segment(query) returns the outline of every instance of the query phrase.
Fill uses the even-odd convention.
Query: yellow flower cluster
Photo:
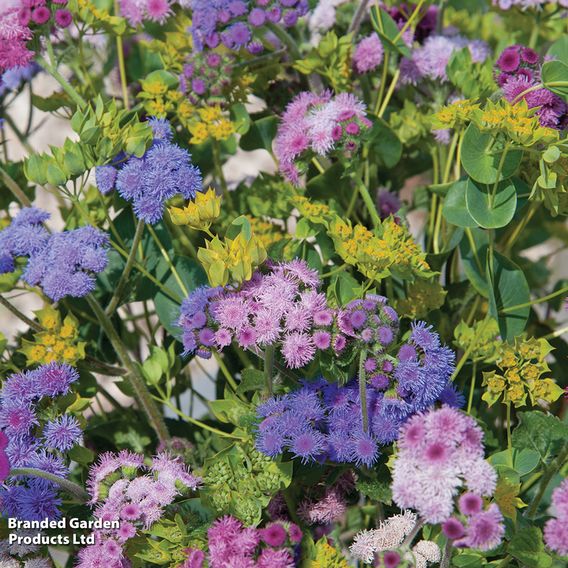
[[[251,225],[253,232],[264,247],[267,248],[274,243],[278,242],[284,237],[284,233],[282,229],[276,225],[272,223],[264,221],[261,219],[246,215]]]
[[[22,340],[22,347],[20,351],[27,357],[27,365],[40,364],[47,364],[53,362],[67,363],[72,365],[85,357],[85,347],[86,343],[77,341],[78,335],[78,322],[74,316],[67,314],[62,323],[60,313],[52,307],[47,307],[36,312],[39,324],[45,330],[34,334],[34,341]]]
[[[341,553],[334,547],[330,545],[326,538],[321,538],[315,545],[315,558],[309,563],[310,568],[348,568],[349,564]]]
[[[267,256],[266,250],[259,238],[252,234],[248,236],[244,232],[240,232],[234,239],[226,237],[222,240],[216,236],[210,241],[206,241],[206,247],[198,249],[198,258],[202,264],[208,276],[211,286],[225,286],[229,281],[239,283],[250,280],[253,270],[263,262]]]
[[[190,119],[195,114],[195,109],[183,95],[180,91],[172,87],[166,79],[167,74],[151,74],[149,77],[141,82],[142,91],[138,94],[138,98],[142,100],[145,111],[150,115],[160,118],[164,118],[169,114],[175,114],[179,117],[181,121]]]
[[[400,315],[413,319],[425,317],[430,311],[440,308],[444,303],[447,293],[437,280],[424,280],[420,279],[407,285],[407,298],[397,301],[396,308]]]
[[[235,125],[229,119],[224,116],[220,106],[213,106],[200,109],[192,116],[188,122],[187,126],[192,136],[190,142],[194,144],[200,144],[211,138],[218,141],[227,140],[231,135],[235,133]]]
[[[512,403],[516,407],[525,406],[528,393],[532,406],[541,401],[550,403],[558,399],[565,392],[550,378],[542,379],[542,375],[550,371],[545,359],[553,348],[543,337],[539,339],[519,337],[515,339],[514,345],[502,344],[497,362],[500,373],[495,371],[483,373],[483,384],[487,389],[482,398],[491,406],[502,397],[502,402],[506,404]]]
[[[479,104],[473,102],[469,99],[462,99],[445,106],[436,113],[433,118],[433,127],[437,129],[456,128],[462,127],[471,120],[474,111],[479,109]]]
[[[474,121],[481,130],[505,133],[511,141],[522,146],[529,147],[538,142],[552,142],[558,139],[558,131],[540,126],[539,120],[535,114],[535,109],[528,109],[527,102],[523,100],[513,105],[502,99],[495,103],[489,100],[484,109],[480,109],[474,113]]]
[[[303,217],[314,223],[322,223],[327,224],[328,217],[333,214],[329,206],[321,203],[315,203],[303,196],[297,195],[292,198],[293,205],[297,208],[302,218]]]
[[[194,229],[199,230],[208,231],[211,225],[219,216],[221,212],[221,199],[212,187],[206,192],[198,192],[194,201],[190,201],[184,208],[170,207],[169,211],[172,221],[176,225],[187,225]]]

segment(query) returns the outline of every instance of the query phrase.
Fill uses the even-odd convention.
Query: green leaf
[[[240,384],[237,389],[237,393],[241,394],[252,391],[260,391],[265,387],[265,382],[264,373],[260,370],[251,368],[247,368],[242,371]]]
[[[551,59],[555,59],[568,64],[568,35],[563,35],[562,37],[553,43],[550,47],[547,52],[547,58]]]
[[[250,151],[257,149],[265,149],[270,152],[272,151],[272,143],[277,131],[278,119],[272,116],[268,116],[254,121],[245,135],[240,138],[240,146],[243,150]]]
[[[52,112],[66,106],[70,106],[72,102],[66,94],[62,92],[56,92],[47,97],[42,97],[32,93],[32,105],[44,112]]]
[[[564,423],[558,418],[552,415],[539,411],[517,413],[520,423],[513,432],[512,437],[513,447],[519,450],[527,449],[537,453],[543,463],[547,463],[558,452],[568,439],[568,425]]]
[[[231,118],[234,124],[236,132],[241,135],[247,134],[251,124],[251,118],[244,104],[238,103],[233,105],[230,110]]]
[[[502,314],[503,309],[530,302],[530,290],[523,271],[514,263],[506,257],[494,251],[493,275],[488,272],[487,277],[489,288],[490,314],[498,321],[501,337],[507,341],[512,341],[524,331],[530,310],[530,306],[522,307]]]
[[[487,229],[493,229],[506,226],[513,218],[517,204],[517,192],[522,189],[520,180],[514,178],[500,182],[497,186],[481,184],[475,181],[470,178],[466,184],[466,201],[467,209],[471,216],[477,223],[480,226]]]
[[[47,182],[47,160],[44,155],[34,154],[25,160],[24,165],[24,174],[29,181],[36,183],[40,185],[45,185]]]
[[[373,5],[370,12],[372,26],[381,38],[384,46],[387,50],[396,52],[401,55],[407,57],[411,56],[410,50],[402,38],[398,27],[396,23],[388,13],[377,5]]]
[[[366,496],[370,498],[371,500],[380,502],[390,506],[392,502],[392,493],[390,485],[387,481],[375,480],[372,481],[368,480],[358,480],[356,484],[356,489]]]
[[[252,228],[250,222],[245,215],[241,215],[232,221],[228,228],[226,232],[226,237],[230,239],[235,239],[239,234],[243,233],[246,241],[250,240],[252,236]]]
[[[542,68],[542,82],[546,88],[567,100],[568,100],[568,64],[560,61],[547,61]]]
[[[46,174],[47,182],[54,186],[66,184],[68,178],[61,168],[53,161],[48,164]]]
[[[542,531],[536,526],[522,528],[514,532],[508,547],[508,552],[523,564],[529,568],[549,568],[552,564],[552,557],[545,552],[542,535]]]
[[[461,157],[462,165],[471,178],[483,184],[494,184],[497,180],[499,170],[500,172],[499,181],[510,177],[516,172],[520,165],[523,153],[519,150],[509,150],[503,160],[503,148],[494,149],[494,137],[489,133],[481,132],[475,124],[471,123],[466,129],[463,140]]]
[[[464,552],[466,553],[455,555],[452,559],[452,566],[455,566],[459,568],[477,568],[486,564],[487,563],[486,559],[481,556],[470,551]]]
[[[448,222],[459,227],[468,228],[477,227],[477,223],[472,217],[467,209],[466,200],[466,194],[467,180],[459,180],[450,187],[446,194],[442,211],[444,216]]]
[[[460,246],[460,252],[466,276],[478,293],[487,298],[489,297],[489,287],[486,276],[485,269],[486,269],[485,262],[488,248],[489,238],[487,232],[477,228],[466,229],[466,237],[461,239]],[[471,236],[471,244],[468,236]]]
[[[402,145],[397,135],[383,119],[377,118],[374,123],[369,134],[370,148],[376,158],[383,163],[386,168],[393,168],[400,161],[402,154]]]
[[[68,456],[71,460],[83,465],[91,464],[95,458],[95,454],[89,449],[82,446],[75,445],[68,453]]]
[[[507,450],[502,451],[492,455],[489,459],[490,463],[495,466],[502,466],[511,467],[520,476],[526,475],[534,470],[539,465],[540,457],[539,453],[532,449],[524,448],[521,450],[514,448],[512,454],[512,464],[511,461],[511,453]]]

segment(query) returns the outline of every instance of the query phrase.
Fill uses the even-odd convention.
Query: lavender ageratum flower
[[[114,166],[110,165],[106,165],[104,166],[97,166],[95,170],[95,174],[96,184],[99,190],[103,195],[108,193],[114,189],[117,175],[118,171]]]
[[[291,27],[295,25],[299,18],[307,14],[309,7],[308,0],[262,0],[255,2],[240,0],[192,0],[192,25],[191,30],[195,48],[199,51],[209,48],[216,48],[221,42],[226,48],[237,51],[244,47],[252,52],[251,47],[263,44],[253,39],[254,32],[259,33],[266,22],[277,24],[281,23],[286,27]]]
[[[17,66],[7,70],[0,75],[0,96],[1,96],[10,91],[16,91],[25,83],[30,81],[41,69],[36,63],[30,63],[23,66]]]
[[[76,418],[68,415],[64,415],[56,419],[48,422],[45,427],[43,433],[47,446],[64,452],[70,450],[76,444],[81,442],[82,438],[82,431]]]
[[[112,180],[113,174],[109,170],[97,171],[100,176],[99,188],[103,193],[115,187],[123,198],[132,202],[133,208],[137,217],[151,224],[155,224],[161,220],[167,200],[179,194],[188,199],[193,199],[197,191],[201,190],[202,177],[199,169],[191,163],[191,156],[189,152],[173,143],[171,127],[166,120],[151,118],[149,122],[153,130],[154,138],[152,145],[142,158],[131,157],[118,169],[116,180]],[[108,168],[113,166],[102,166]]]
[[[357,72],[363,74],[377,69],[383,60],[384,50],[382,43],[379,37],[376,33],[372,33],[372,34],[360,41],[357,46],[353,55],[353,64]]]
[[[552,498],[552,504],[553,518],[547,521],[544,530],[544,539],[547,546],[552,550],[561,556],[568,557],[568,480],[566,479],[553,491]]]
[[[557,5],[568,9],[568,0],[492,0],[493,5],[498,6],[502,10],[509,10],[514,8],[518,8],[522,10],[526,10],[532,8],[540,8],[546,5]]]
[[[128,22],[132,27],[136,27],[140,25],[145,21],[149,21],[156,22],[163,25],[166,21],[173,13],[171,7],[175,0],[119,0],[118,4],[120,9],[120,13]]]
[[[480,497],[492,495],[495,489],[497,477],[495,470],[484,458],[483,433],[472,418],[456,409],[444,407],[437,410],[431,410],[425,414],[418,414],[411,418],[402,429],[399,441],[399,448],[393,469],[393,499],[400,507],[415,509],[428,523],[439,523],[447,521],[451,516],[455,507],[454,498],[462,487]],[[470,517],[471,532],[466,530],[466,538],[471,537],[471,546],[484,550],[495,547],[503,533],[498,527],[500,512],[478,512]],[[482,526],[487,522],[494,522],[494,530],[484,533]],[[488,516],[484,521],[480,516],[478,524],[471,520],[476,515]],[[487,534],[483,543],[481,534]]]

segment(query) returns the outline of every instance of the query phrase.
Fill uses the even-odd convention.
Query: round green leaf
[[[542,81],[545,87],[557,94],[565,99],[568,99],[568,65],[560,61],[547,61],[542,68]]]
[[[501,148],[496,149],[493,147],[494,139],[492,134],[481,132],[473,122],[467,128],[463,139],[461,157],[462,165],[471,178],[481,183],[490,184],[497,182],[499,169],[501,164],[501,171],[500,180],[509,178],[518,170],[522,157],[522,150],[509,150],[503,161],[503,152]]]
[[[443,214],[446,220],[450,223],[459,227],[468,228],[477,227],[478,223],[473,219],[467,208],[466,201],[466,196],[467,180],[459,180],[450,187],[444,199]]]
[[[492,194],[495,188],[495,185],[489,185],[481,184],[469,179],[466,184],[466,193],[465,198],[467,210],[475,222],[481,227],[488,229],[493,229],[506,226],[512,219],[515,213],[517,202],[517,187],[514,179],[505,180],[497,185],[494,197]]]

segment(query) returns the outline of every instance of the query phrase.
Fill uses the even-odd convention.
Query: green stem
[[[506,417],[507,439],[507,446],[509,455],[510,463],[513,463],[512,447],[511,426],[511,403],[507,401],[506,410]]]
[[[215,359],[218,364],[221,371],[227,381],[235,393],[237,392],[238,386],[228,369],[221,355],[217,351],[213,350],[213,354]]]
[[[215,140],[213,143],[213,159],[214,165],[215,175],[221,187],[223,195],[225,199],[230,210],[233,211],[233,204],[232,197],[227,184],[226,179],[223,172],[221,160],[221,154],[219,142]]]
[[[385,54],[384,58],[382,71],[380,83],[375,104],[374,105],[374,114],[378,116],[379,109],[382,103],[385,91],[388,74],[390,58],[390,53],[387,51]]]
[[[87,103],[81,96],[59,72],[54,65],[48,63],[41,55],[37,55],[36,59],[37,63],[57,81],[63,89],[75,103],[79,107],[84,107]]]
[[[392,80],[383,102],[379,111],[377,115],[380,119],[383,116],[393,95],[400,76],[400,69],[397,69],[393,76]]]
[[[99,321],[104,331],[114,348],[123,365],[130,373],[124,378],[131,386],[142,409],[147,416],[150,424],[155,431],[160,442],[167,442],[170,436],[160,411],[147,388],[138,366],[131,360],[123,343],[112,323],[99,303],[93,295],[89,294],[86,298],[89,305]]]
[[[366,379],[364,365],[366,358],[367,353],[366,349],[362,349],[359,360],[358,378],[359,382],[359,389],[362,418],[363,431],[366,432],[368,431],[368,420],[367,397]]]
[[[0,304],[2,305],[18,318],[32,329],[38,332],[43,331],[43,328],[38,324],[30,319],[21,312],[6,299],[0,295]]]
[[[323,279],[328,278],[336,274],[340,273],[349,268],[349,264],[344,264],[340,266],[333,269],[328,272],[321,275],[322,280]]]
[[[471,412],[475,387],[477,364],[474,362],[472,366],[472,372],[470,388],[469,396],[468,401],[467,414],[471,414]]]
[[[380,219],[374,202],[370,195],[368,190],[358,173],[352,175],[354,180],[371,218],[374,227],[380,226]]]
[[[452,555],[453,545],[453,541],[449,539],[448,539],[444,548],[443,553],[442,559],[440,564],[440,568],[449,568]]]
[[[516,310],[546,302],[558,296],[568,293],[568,286],[567,286],[552,293],[540,298],[521,304],[510,307],[505,308],[500,311],[502,313],[507,313],[516,311]]]
[[[348,29],[348,33],[354,32],[354,36],[359,28],[362,20],[364,16],[369,0],[362,0],[359,5],[352,19]]]
[[[566,444],[564,448],[553,462],[547,467],[542,477],[538,492],[529,506],[527,510],[526,515],[529,519],[535,516],[538,506],[550,482],[556,473],[563,467],[568,456],[568,444]]]
[[[10,191],[14,196],[20,203],[22,205],[26,207],[30,207],[33,205],[29,199],[13,179],[4,169],[0,167],[0,173],[4,182]]]
[[[264,374],[267,393],[268,397],[273,397],[273,378],[274,356],[275,347],[272,345],[265,347],[264,354]]]
[[[39,469],[31,468],[15,468],[10,470],[9,474],[11,477],[20,476],[30,476],[42,478],[51,481],[55,483],[82,502],[87,502],[91,496],[80,486],[73,482],[55,475]]]
[[[114,313],[120,301],[121,296],[128,281],[129,276],[134,264],[135,259],[137,252],[138,246],[141,241],[143,235],[145,224],[143,220],[139,220],[136,229],[130,252],[125,266],[110,302],[106,310],[107,315],[110,316]]]
[[[298,60],[302,58],[296,43],[292,37],[286,32],[284,28],[271,22],[265,24],[271,32],[288,48],[291,55],[293,59]]]
[[[177,283],[185,296],[188,296],[188,291],[180,276],[172,262],[167,252],[162,244],[153,228],[149,224],[147,227],[152,237],[156,243],[163,257],[171,271]]]
[[[120,79],[123,97],[123,101],[125,109],[129,111],[129,99],[125,63],[124,57],[123,40],[122,35],[117,34],[116,39],[116,43],[118,58]],[[118,0],[115,0],[114,7],[115,5],[115,14],[119,16],[120,10],[119,12]]]
[[[551,333],[544,336],[543,338],[548,340],[549,339],[554,339],[554,338],[563,336],[566,333],[568,333],[568,325],[562,328],[558,329]]]
[[[396,44],[406,31],[410,27],[414,21],[418,16],[421,8],[424,4],[426,0],[420,0],[414,9],[412,13],[403,26],[399,31],[396,37],[394,38],[393,43]]]

